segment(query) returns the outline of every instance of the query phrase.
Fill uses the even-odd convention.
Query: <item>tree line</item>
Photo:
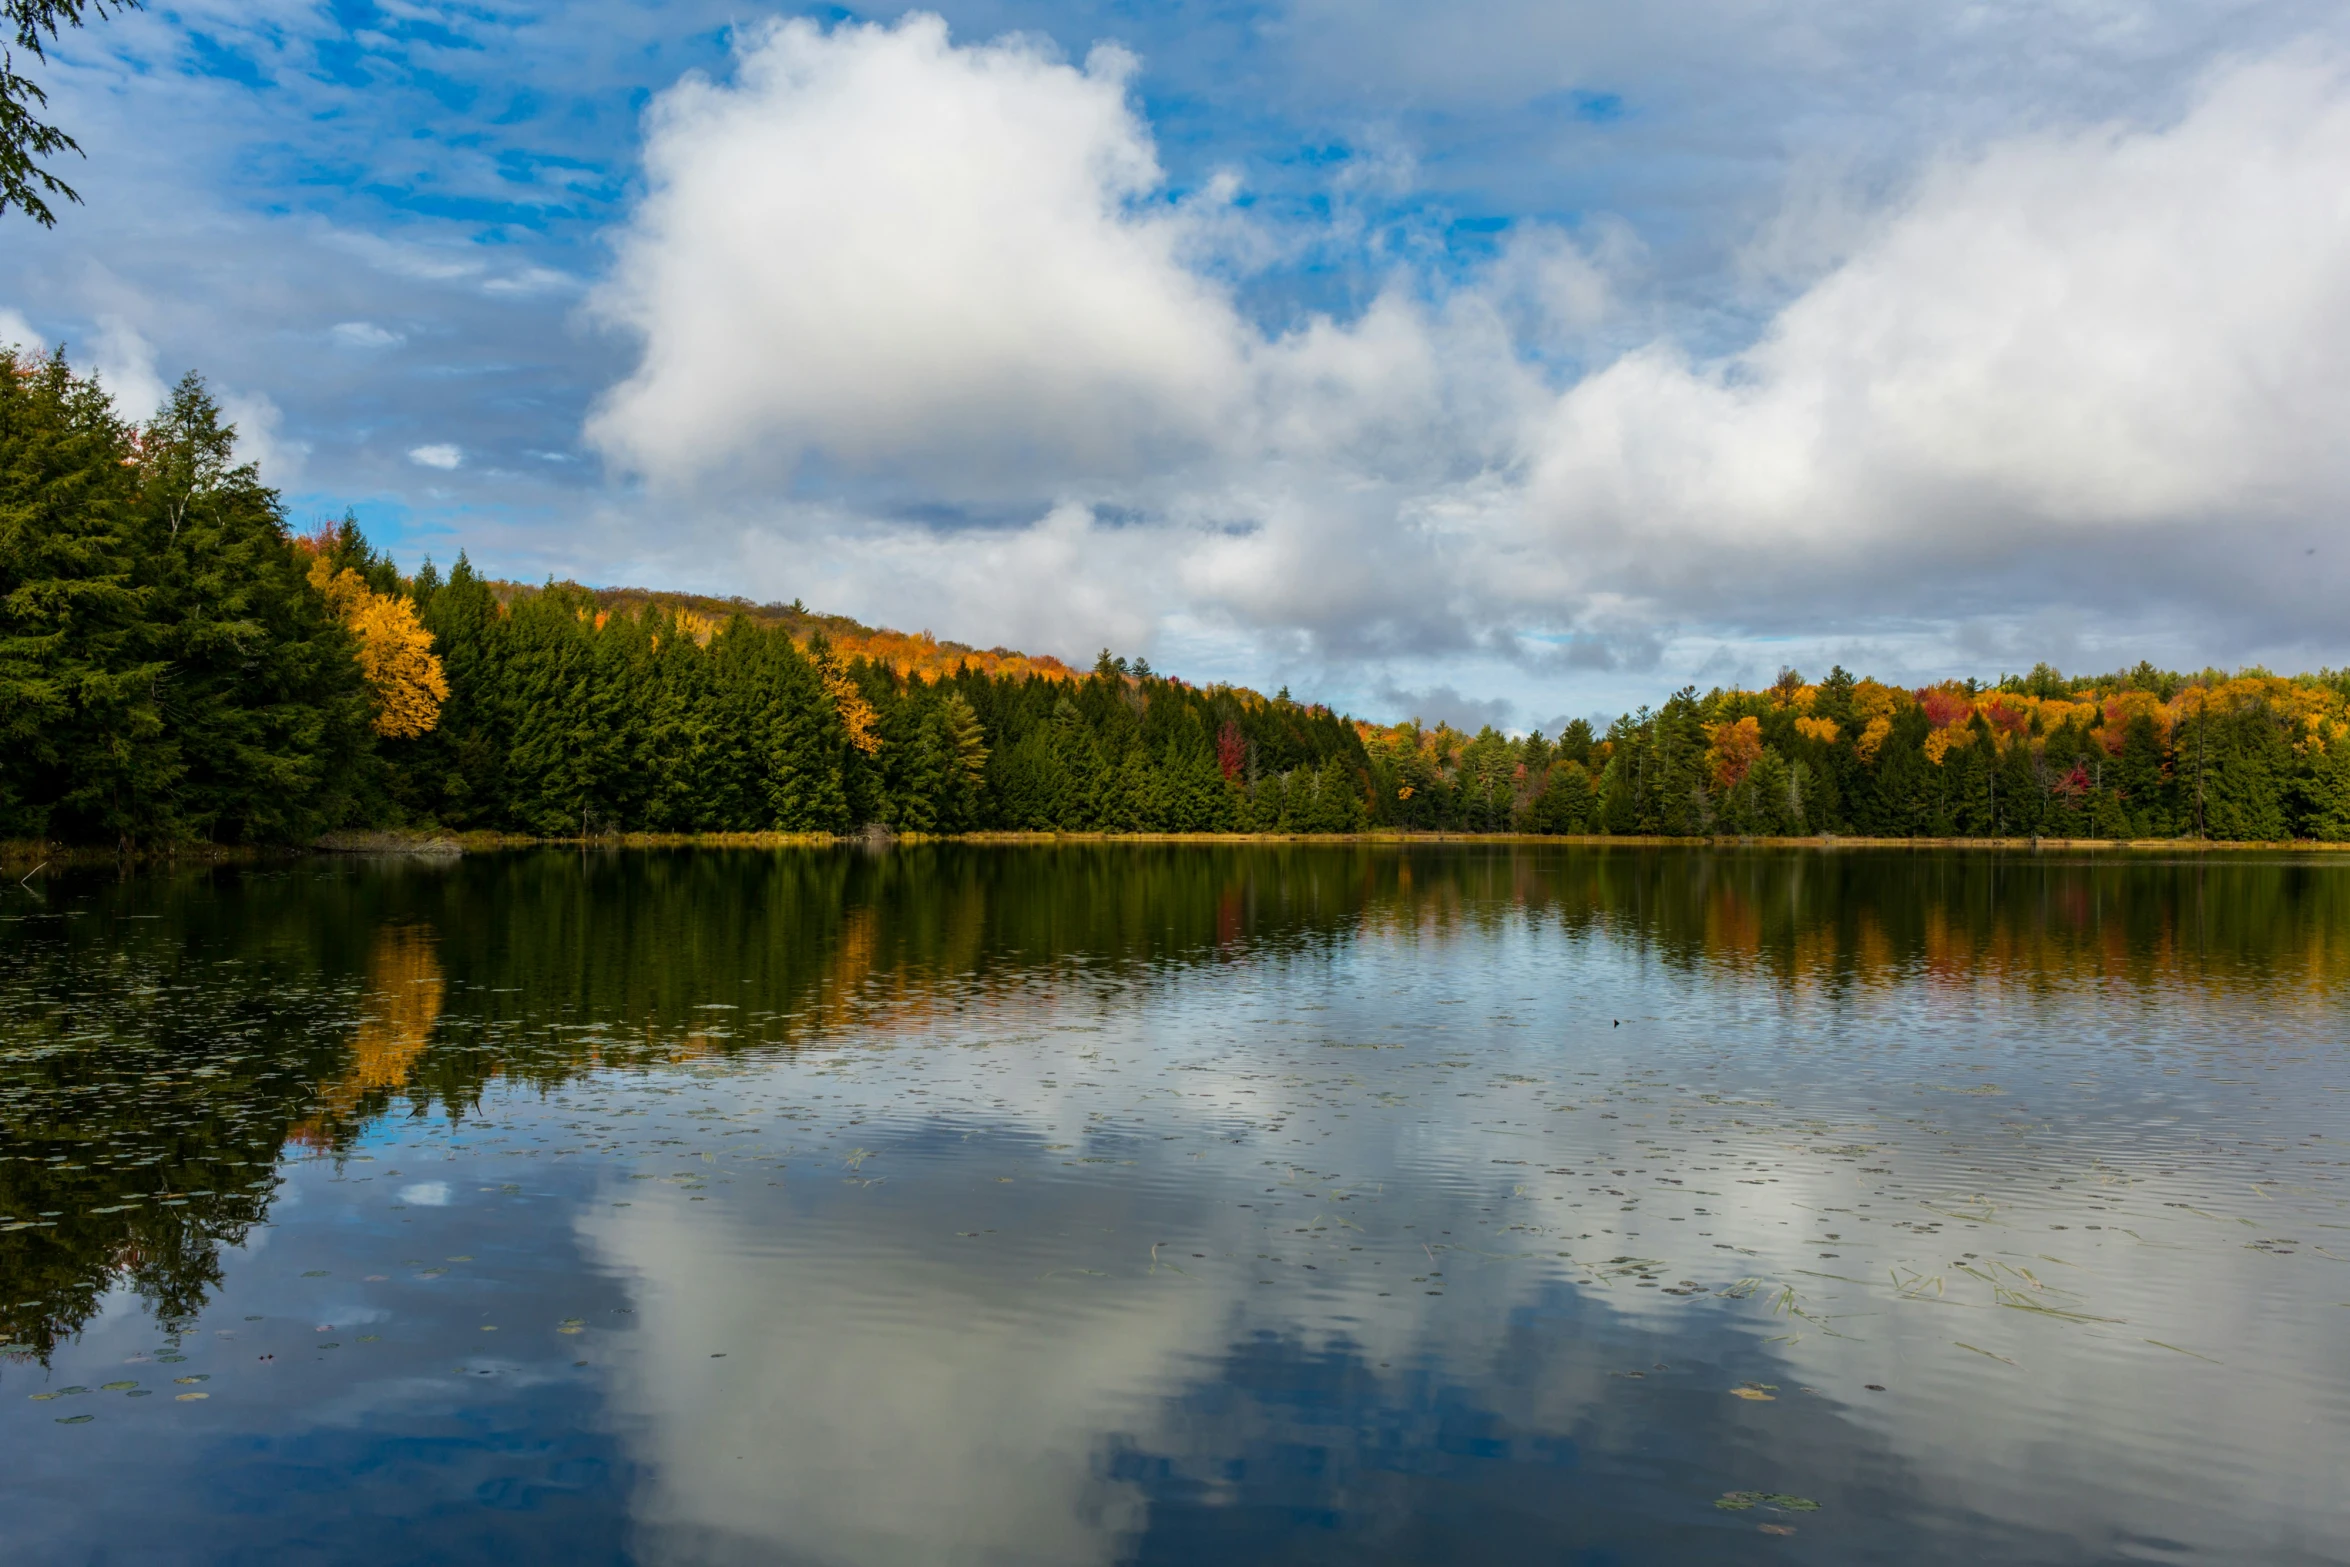
[[[1833,833],[1873,837],[2315,840],[2350,839],[2350,671],[2282,678],[2259,670],[2182,675],[2146,666],[2107,676],[2070,679],[2044,663],[2025,676],[1906,689],[1836,671],[1814,685],[1789,669],[1766,691],[1682,689],[1661,707],[1620,717],[1588,752],[1542,768],[1538,793],[1522,778],[1513,796],[1538,828],[1660,835]],[[1502,741],[1484,736],[1459,747],[1455,773],[1479,782],[1496,779],[1497,762],[1471,760],[1481,742],[1490,756]],[[1538,736],[1518,748],[1539,751]]]
[[[99,386],[64,360],[0,353],[0,838],[143,844],[300,842],[339,826],[391,826],[569,836],[619,832],[1075,831],[1336,833],[1370,828],[1559,834],[2342,838],[2350,835],[2350,677],[2152,670],[2071,681],[2046,666],[2007,681],[1905,689],[1835,671],[1815,684],[1788,670],[1766,691],[1685,689],[1600,731],[1579,721],[1555,738],[1352,721],[1327,707],[1229,686],[1199,687],[1103,652],[1089,673],[998,649],[983,655],[774,606],[771,613],[660,594],[493,582],[459,560],[405,574],[348,519],[297,535],[195,376],[146,424],[123,421]]]

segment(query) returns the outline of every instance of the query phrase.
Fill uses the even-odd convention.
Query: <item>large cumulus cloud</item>
[[[1183,265],[1184,215],[1148,204],[1161,179],[1150,138],[1125,101],[1131,57],[1105,46],[1077,70],[1017,41],[955,49],[941,20],[923,15],[892,29],[788,23],[765,30],[743,50],[731,84],[691,77],[663,97],[651,116],[645,169],[652,189],[626,238],[605,309],[644,335],[644,362],[601,406],[590,432],[607,447],[665,476],[716,462],[816,452],[851,465],[928,459],[946,486],[1010,466],[1124,473],[1195,446],[1231,414],[1241,387],[1239,325],[1223,297]]]
[[[1855,576],[1855,562],[1878,562],[1939,600],[2087,595],[2109,602],[2115,583],[2208,606],[2216,594],[2241,593],[2300,614],[2323,608],[2311,587],[2340,582],[2340,555],[2309,557],[2350,498],[2350,457],[2335,431],[2350,372],[2350,99],[2338,61],[2278,59],[2225,71],[2175,124],[2029,135],[1932,169],[1869,226],[1849,255],[1786,305],[1753,348],[1710,366],[1659,343],[1630,354],[1559,396],[1529,430],[1529,515],[1564,553],[1591,549],[1584,569],[1666,601],[1705,582],[1711,603],[1732,584]],[[2148,570],[2144,552],[2159,545],[2176,570]]]
[[[812,526],[779,486],[866,482],[869,504],[819,514],[842,592],[1007,636],[1230,635],[1307,656],[1477,651],[1565,668],[1694,624],[1721,633],[1834,632],[2079,609],[2323,640],[2343,567],[2325,547],[2350,485],[2336,422],[2350,372],[2350,93],[2340,59],[2312,46],[2222,68],[2161,121],[2048,127],[1945,155],[1807,240],[1784,214],[1755,243],[1820,257],[1736,352],[1702,356],[1638,305],[1640,246],[1617,229],[1518,226],[1489,265],[1461,273],[1395,265],[1367,309],[1263,327],[1240,306],[1252,259],[1327,240],[1251,214],[1228,180],[1171,193],[1115,49],[1074,65],[1031,39],[958,46],[934,17],[887,27],[788,23],[746,37],[729,80],[687,79],[648,116],[648,194],[626,227],[600,309],[641,342],[639,367],[606,397],[589,429],[609,458],[744,522],[747,554]]]

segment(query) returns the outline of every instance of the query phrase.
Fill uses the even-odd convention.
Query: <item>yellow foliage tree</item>
[[[1891,733],[1894,717],[1913,702],[1909,693],[1870,679],[1863,679],[1855,684],[1853,691],[1853,706],[1865,719],[1862,730],[1855,742],[1856,753],[1865,761],[1873,761]]]
[[[825,689],[832,698],[853,747],[866,756],[876,755],[882,747],[882,739],[878,731],[878,716],[835,654],[820,649],[815,658]]]
[[[1821,743],[1834,743],[1839,736],[1840,726],[1832,719],[1805,716],[1795,719],[1795,729],[1805,737]]]
[[[436,725],[440,706],[449,696],[449,686],[429,632],[420,624],[413,604],[404,597],[375,594],[353,570],[334,571],[323,553],[312,562],[310,579],[358,640],[357,658],[374,700],[373,728],[386,738],[411,738],[428,732]]]

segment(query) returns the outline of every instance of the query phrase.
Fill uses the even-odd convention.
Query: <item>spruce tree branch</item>
[[[55,227],[55,215],[48,198],[79,204],[81,196],[44,162],[66,152],[82,157],[81,147],[66,132],[38,117],[35,111],[47,107],[47,94],[40,85],[16,70],[15,49],[22,49],[35,61],[47,62],[46,45],[65,30],[137,5],[140,0],[0,0],[0,16],[4,16],[14,47],[0,46],[0,215],[13,207],[45,227]]]

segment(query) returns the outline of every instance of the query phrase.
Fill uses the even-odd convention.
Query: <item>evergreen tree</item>
[[[1777,751],[1766,749],[1755,763],[1741,791],[1746,795],[1743,825],[1750,830],[1773,835],[1799,834],[1802,830],[1802,817],[1791,764]]]
[[[446,583],[436,589],[420,610],[424,625],[433,633],[451,689],[433,731],[387,748],[397,792],[412,812],[424,819],[462,828],[506,826],[508,718],[505,701],[509,677],[502,609],[490,588],[475,572],[461,551]]]
[[[139,525],[146,536],[149,646],[167,667],[155,684],[167,744],[176,753],[177,777],[137,808],[148,830],[170,836],[192,834],[226,842],[296,840],[360,816],[371,787],[361,768],[370,756],[369,699],[350,635],[308,579],[306,562],[291,545],[275,493],[262,486],[254,466],[235,462],[233,434],[200,379],[191,374],[178,384],[164,410],[141,432]]]
[[[2328,743],[2310,742],[2299,759],[2292,790],[2293,835],[2323,841],[2350,840],[2350,731],[2345,731]]]
[[[2173,781],[2168,777],[2163,739],[2151,717],[2141,713],[2129,719],[2122,736],[2121,750],[2112,769],[2113,787],[2127,824],[2124,835],[2149,838],[2173,836],[2179,830]]]
[[[2211,747],[2206,792],[2205,831],[2215,839],[2239,841],[2276,841],[2287,837],[2287,792],[2295,770],[2295,760],[2281,723],[2266,703],[2255,703],[2237,711],[2196,719],[2196,730],[2210,729]]]
[[[788,832],[844,832],[851,824],[848,793],[843,776],[848,737],[832,695],[824,687],[815,665],[784,636],[766,638],[767,665],[759,727],[765,739],[766,792],[775,828]]]
[[[1585,831],[1593,806],[1593,791],[1590,776],[1580,764],[1572,760],[1563,759],[1552,763],[1543,787],[1529,809],[1526,825],[1530,831],[1547,834],[1577,834]]]
[[[145,636],[153,586],[138,579],[137,500],[128,468],[131,440],[96,381],[74,375],[61,355],[28,362],[0,348],[0,836],[131,836],[147,832],[168,815],[169,792],[183,769],[167,737],[158,689],[167,669]]]
[[[1873,773],[1860,766],[1857,752],[1841,746],[1833,754],[1840,760],[1852,758],[1844,777],[1849,781],[1853,825],[1863,834],[1901,838],[1972,828],[1961,820],[1971,787],[1953,778],[1946,792],[1922,751],[1930,725],[1924,714],[1913,708],[1899,715],[1878,750]],[[1979,770],[1981,765],[1979,742],[1951,755],[1962,759],[1961,768]]]

